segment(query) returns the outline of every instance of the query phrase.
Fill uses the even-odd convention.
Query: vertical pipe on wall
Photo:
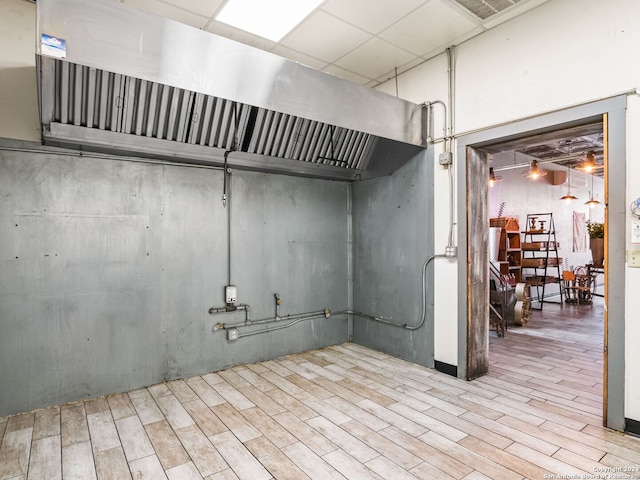
[[[452,140],[455,129],[455,89],[455,46],[447,47],[448,77],[448,102],[449,106],[448,113],[448,130],[447,135],[450,141]]]
[[[228,266],[227,264],[228,277],[228,281],[227,285],[233,285],[232,278],[232,208],[232,188],[231,190],[232,182],[232,173],[231,169],[227,167],[225,170],[225,180],[227,187],[227,196],[228,200],[227,213],[227,248],[228,246],[227,256]]]
[[[228,155],[234,150],[229,150],[224,153],[223,188],[223,194],[221,200],[226,211],[227,227],[227,285],[232,285],[231,278],[231,260],[232,256],[231,247],[231,194],[230,189],[231,183],[230,179],[231,171],[228,166]]]
[[[454,213],[455,209],[454,194],[454,164],[453,159],[454,153],[453,144],[454,126],[455,116],[454,112],[455,106],[455,81],[454,58],[454,45],[447,49],[448,73],[448,102],[449,106],[448,111],[447,126],[448,130],[446,135],[445,144],[445,151],[448,151],[452,157],[452,160],[448,167],[449,171],[449,224],[448,247],[454,247],[454,232],[455,218]]]
[[[352,213],[353,207],[353,192],[352,183],[348,183],[346,191],[347,199],[347,273],[347,301],[348,305],[347,310],[350,312],[353,310],[353,290],[354,286],[353,277],[353,217]],[[353,341],[353,313],[348,313],[347,316],[347,337],[349,342]]]

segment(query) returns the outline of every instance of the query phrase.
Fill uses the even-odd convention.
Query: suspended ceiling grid
[[[442,52],[448,47],[460,43],[544,3],[549,0],[327,0],[278,43],[256,36],[216,21],[215,17],[224,4],[224,0],[121,0],[121,2],[142,10],[202,29],[269,52],[366,86],[372,87],[408,70]]]

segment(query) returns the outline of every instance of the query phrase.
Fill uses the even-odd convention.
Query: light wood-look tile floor
[[[587,478],[611,467],[640,467],[640,440],[602,428],[602,307],[545,305],[544,315],[536,312],[528,327],[510,327],[504,339],[491,334],[491,373],[471,383],[353,344],[346,344],[139,389],[134,391],[87,400],[0,419],[0,479],[153,479],[248,479],[394,479],[541,479],[559,475]]]

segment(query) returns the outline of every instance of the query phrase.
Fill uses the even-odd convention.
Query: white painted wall
[[[458,365],[457,349],[458,339],[458,306],[457,299],[450,294],[458,290],[458,266],[456,262],[448,259],[437,259],[434,263],[434,276],[436,280],[434,286],[434,359],[451,365]],[[434,178],[434,189],[437,200],[434,212],[434,219],[436,227],[434,231],[435,254],[443,254],[448,241],[450,216],[449,199],[449,177],[448,168],[436,164]],[[437,143],[435,150],[435,159],[443,150],[443,143]],[[454,244],[457,245],[456,229],[454,225]],[[453,219],[456,219],[455,205],[454,201]],[[448,302],[439,299],[453,298]],[[452,171],[455,179],[455,165]],[[455,198],[455,181],[454,183],[454,200]]]
[[[3,45],[0,55],[0,137],[40,141],[35,66],[35,5],[23,0],[0,0],[0,35]]]
[[[626,321],[625,328],[626,346],[625,351],[626,375],[625,382],[627,386],[625,398],[625,410],[627,418],[640,419],[640,359],[640,351],[637,347],[637,343],[640,338],[640,323],[634,301],[635,295],[640,289],[640,268],[626,268],[626,288],[625,303]],[[631,132],[637,132],[640,127],[640,97],[634,96],[628,98],[627,119],[627,147],[626,195],[629,205],[633,199],[640,197],[640,139]],[[640,250],[640,244],[631,244],[631,224],[635,221],[640,221],[627,210],[627,227],[626,231],[627,241],[627,250]]]
[[[553,0],[521,16],[480,35],[455,48],[455,134],[459,135],[618,94],[640,87],[640,62],[636,62],[640,40],[640,3],[636,0]],[[437,96],[446,101],[446,60],[439,56],[401,76],[398,81],[400,96],[413,101],[422,101]],[[626,317],[626,378],[625,417],[640,420],[640,350],[632,348],[633,340],[640,337],[640,323],[627,294]],[[457,305],[459,288],[440,289],[436,297],[436,360],[457,358],[457,346],[443,337],[444,332],[451,333],[457,312],[449,311],[450,305]],[[640,130],[640,101],[635,94],[629,96],[627,148],[627,175],[626,196],[629,202],[640,195],[637,180],[640,176],[640,137],[631,133]],[[437,211],[447,205],[448,192],[440,166],[436,162],[435,171]],[[640,269],[627,268],[626,292],[637,292],[640,287]],[[435,218],[436,238],[446,229],[448,218],[442,213]],[[395,92],[395,82],[379,87],[383,91]],[[627,248],[640,249],[640,245],[631,245],[628,232]],[[632,217],[627,213],[629,230]]]
[[[552,171],[563,169],[555,165],[545,164],[543,168],[549,171],[548,175],[534,180],[527,179],[520,176],[525,169],[514,169],[495,172],[503,178],[489,190],[489,217],[497,217],[501,202],[505,202],[504,216],[518,218],[521,230],[525,230],[527,214],[553,212],[556,238],[559,243],[558,256],[565,260],[564,265],[571,269],[588,263],[592,260],[588,239],[586,243],[586,252],[573,252],[573,212],[585,213],[586,219],[600,222],[604,221],[604,204],[589,207],[583,204],[590,198],[591,176],[574,170],[571,174],[573,184],[581,179],[586,188],[572,188],[571,193],[579,199],[569,202],[559,199],[567,193],[567,184],[553,185],[551,181]],[[601,202],[604,197],[603,180],[597,176],[593,178],[594,197]],[[556,286],[549,286],[548,293],[557,292]],[[533,270],[527,270],[526,274],[533,274]],[[534,241],[541,241],[542,237],[537,237]],[[557,270],[553,269],[549,274],[555,274]],[[604,293],[600,287],[599,293]]]
[[[640,2],[633,0],[613,0],[605,2],[597,0],[553,0],[528,13],[479,36],[457,48],[456,76],[457,80],[456,103],[456,127],[458,133],[558,109],[571,105],[601,98],[640,86],[640,63],[630,60],[637,58],[640,41]]]

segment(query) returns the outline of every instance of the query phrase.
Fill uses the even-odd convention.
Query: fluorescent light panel
[[[273,41],[278,42],[316,8],[321,4],[323,0],[229,0],[217,16],[216,20]]]

